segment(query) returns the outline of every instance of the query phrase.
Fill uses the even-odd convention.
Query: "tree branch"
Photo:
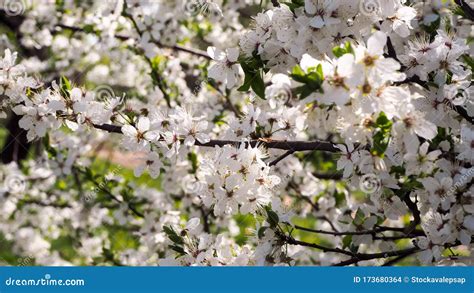
[[[176,44],[177,45],[168,46],[170,45],[165,45],[157,41],[153,40],[151,40],[151,42],[162,48],[167,48],[175,51],[179,51],[183,52],[210,60],[211,60],[210,56],[208,56],[207,52],[197,49],[191,48]],[[86,32],[83,28],[71,26],[63,24],[57,24],[56,26],[62,29],[66,29],[70,30],[74,32]],[[115,34],[114,37],[119,40],[126,41],[132,38],[133,37],[128,36]]]
[[[297,240],[290,236],[284,235],[280,232],[277,232],[277,235],[284,241],[288,244],[293,245],[298,245],[318,249],[324,252],[330,252],[342,254],[347,255],[352,257],[347,260],[334,264],[334,266],[344,266],[354,264],[363,261],[381,258],[407,256],[423,250],[418,247],[414,246],[414,247],[398,250],[392,251],[388,251],[376,253],[356,253],[342,249],[338,248],[332,248],[313,243],[306,242]],[[453,244],[449,244],[445,246],[446,248],[459,245],[461,243],[457,242]]]
[[[259,139],[257,140],[252,140],[248,142],[243,141],[221,140],[212,140],[206,143],[202,143],[196,140],[195,145],[205,147],[210,147],[230,145],[239,145],[243,143],[248,146],[249,145],[253,147],[259,145],[263,145],[268,148],[273,149],[287,150],[292,152],[301,151],[317,151],[315,150],[337,153],[341,151],[332,143],[324,141],[281,141],[265,139]],[[97,124],[91,124],[95,128],[113,133],[117,133],[122,134],[121,127],[116,125],[106,124],[99,125]]]
[[[423,251],[423,250],[416,246],[410,248],[394,251],[383,252],[379,253],[367,254],[362,254],[358,253],[354,255],[351,259],[343,261],[334,265],[335,266],[342,266],[354,264],[363,261],[375,259],[380,258],[397,257],[383,265],[391,265],[400,260],[412,254]],[[451,243],[444,246],[445,249],[448,248],[460,245],[461,244],[458,240],[454,243]]]
[[[405,249],[392,251],[391,251],[376,253],[369,254],[357,253],[351,258],[347,260],[334,264],[334,266],[344,266],[353,264],[357,263],[361,261],[365,261],[375,259],[382,258],[386,258],[396,256],[407,255],[415,253],[419,251],[421,251],[421,249],[417,247],[413,247]]]
[[[467,4],[465,0],[454,0],[454,1],[463,11],[465,15],[469,20],[474,21],[474,9],[470,7],[468,3]]]
[[[312,175],[317,178],[319,179],[328,180],[339,180],[343,179],[343,174],[341,173],[323,173],[313,172]]]
[[[269,166],[273,166],[278,164],[279,162],[283,160],[287,157],[293,154],[295,152],[292,150],[290,150],[286,152],[282,155],[277,158],[271,162],[270,161]]]
[[[356,235],[363,235],[372,234],[374,235],[378,233],[389,231],[388,227],[377,227],[372,230],[356,231],[340,232],[336,232],[324,230],[320,230],[308,228],[296,225],[295,224],[294,228],[300,230],[313,233],[321,234],[325,234],[337,236]],[[421,230],[416,230],[411,232],[414,232],[408,235],[409,236],[415,236],[424,235],[424,232]],[[402,236],[407,238],[407,235]],[[393,236],[396,237],[403,237],[401,236]],[[400,232],[402,231],[398,231],[396,232]]]
[[[418,202],[414,202],[410,200],[409,191],[402,199],[408,207],[412,213],[414,218],[413,220],[405,230],[405,233],[408,234],[414,231],[415,231],[416,226],[421,222],[421,215],[416,203]]]

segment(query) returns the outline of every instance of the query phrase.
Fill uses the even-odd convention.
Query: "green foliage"
[[[188,155],[188,160],[191,162],[192,166],[192,173],[195,174],[198,168],[198,161],[197,154],[194,152],[190,152]]]
[[[347,235],[345,236],[344,236],[342,240],[343,244],[343,249],[345,249],[351,246],[352,244],[352,235]]]
[[[171,226],[165,226],[164,225],[163,230],[168,237],[173,243],[172,245],[169,245],[169,249],[170,248],[179,254],[179,256],[183,255],[187,254],[186,253],[183,246],[184,244],[184,238],[179,235],[174,230]]]
[[[292,0],[288,2],[284,2],[281,4],[284,4],[288,6],[292,12],[296,11],[294,10],[300,7],[304,7],[304,0]]]
[[[321,63],[317,67],[309,68],[306,74],[299,65],[295,66],[292,71],[290,75],[291,78],[296,81],[305,84],[300,86],[295,89],[295,93],[300,95],[300,98],[303,99],[315,92],[323,92],[322,88],[322,84],[324,79]]]
[[[240,64],[245,74],[244,84],[237,90],[244,92],[249,91],[250,87],[260,98],[265,99],[265,84],[263,79],[264,71],[264,67],[265,65],[258,55],[256,55],[252,58],[247,58],[240,61]]]
[[[76,256],[76,252],[75,245],[78,245],[77,244],[74,238],[68,235],[61,235],[61,236],[51,241],[51,250],[56,251],[60,254],[60,256],[66,260],[72,260]]]
[[[430,23],[430,25],[428,25],[420,24],[421,27],[431,36],[436,34],[436,32],[440,27],[441,21],[441,17],[437,17],[439,18],[435,21]]]
[[[60,89],[61,93],[64,97],[69,98],[70,94],[71,89],[72,91],[72,86],[70,81],[69,81],[67,77],[63,76],[61,76],[60,81]]]
[[[174,230],[171,226],[165,226],[164,225],[163,230],[171,241],[176,244],[181,245],[185,244],[184,243],[184,239],[180,236]]]
[[[350,42],[346,42],[345,44],[341,46],[337,46],[332,49],[333,54],[338,58],[346,54],[354,54],[354,51]]]
[[[471,56],[467,55],[463,55],[462,57],[465,63],[470,67],[471,71],[474,71],[474,58]]]
[[[267,216],[266,220],[270,225],[271,228],[275,228],[278,224],[279,222],[279,218],[276,212],[272,211],[270,207],[267,206],[265,209],[266,209]]]
[[[248,238],[250,234],[254,235],[253,229],[255,228],[256,224],[256,220],[253,216],[246,214],[248,215],[246,215],[239,214],[234,216],[234,219],[239,228],[240,232],[235,238],[236,239],[236,243],[240,245],[244,245],[247,241]]]
[[[390,136],[392,125],[392,121],[388,119],[384,112],[381,112],[375,122],[375,127],[376,129],[373,138],[373,145],[371,149],[371,154],[383,158],[384,154],[390,142]]]
[[[435,138],[433,138],[430,144],[430,149],[438,149],[441,142],[446,141],[447,141],[452,145],[456,144],[455,143],[452,136],[447,130],[447,129],[442,127],[438,127],[437,130],[437,134]]]

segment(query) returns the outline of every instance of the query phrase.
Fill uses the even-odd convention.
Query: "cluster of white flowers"
[[[0,232],[12,245],[12,252],[33,258],[36,264],[49,265],[117,264],[132,265],[319,265],[345,264],[378,265],[400,255],[401,259],[416,253],[421,264],[450,260],[457,264],[473,252],[474,218],[474,95],[472,83],[474,35],[472,15],[449,1],[395,0],[314,0],[272,1],[263,7],[260,0],[232,1],[148,1],[120,0],[89,3],[34,3],[18,15],[4,25],[15,33],[4,33],[0,47],[5,52],[0,64],[0,119],[15,114],[19,116],[19,125],[35,148],[23,162],[0,166]],[[59,243],[67,243],[73,251],[58,251]],[[135,179],[125,175],[132,168]],[[16,34],[20,40],[7,40]]]
[[[25,69],[23,66],[16,64],[17,56],[17,52],[13,53],[8,49],[6,49],[0,66],[1,70],[0,79],[1,92],[0,109],[0,118],[6,118],[6,114],[5,112],[9,107],[22,101],[26,98],[25,95],[26,89],[31,88],[33,89],[39,86],[38,82],[31,77],[27,77],[24,71]]]
[[[198,175],[203,176],[202,181],[206,187],[202,190],[198,190],[198,194],[202,194],[202,200],[205,206],[209,207],[214,206],[214,213],[218,216],[226,214],[230,216],[239,212],[243,214],[255,213],[259,207],[265,206],[271,203],[273,195],[272,188],[280,183],[280,178],[274,175],[270,175],[270,169],[263,160],[266,156],[265,152],[259,148],[245,147],[244,143],[238,148],[231,146],[224,146],[223,148],[217,149],[212,158],[204,158],[200,173]]]

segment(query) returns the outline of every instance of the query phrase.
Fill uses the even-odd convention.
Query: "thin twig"
[[[295,224],[294,228],[300,230],[313,233],[320,234],[325,234],[337,236],[356,235],[363,235],[372,234],[374,235],[378,233],[389,231],[390,227],[377,227],[372,230],[355,231],[341,232],[336,232],[324,230],[313,229],[296,225]],[[412,236],[414,235],[419,236],[420,233],[424,234],[422,230],[417,230],[415,231],[411,231],[415,233],[408,234],[410,235],[397,236],[392,236],[395,237],[402,237],[406,238],[408,236]],[[401,232],[403,231],[399,231],[397,232]],[[378,236],[376,237],[380,237],[382,236]],[[390,236],[385,236],[388,237]]]
[[[294,152],[294,150],[289,150],[271,162],[270,161],[269,166],[274,166],[276,165],[281,161],[287,157],[293,154]]]
[[[198,49],[186,47],[181,45],[175,44],[177,45],[169,45],[161,44],[163,43],[157,41],[151,40],[151,42],[162,48],[172,49],[171,50],[184,52],[190,54],[210,60],[211,60],[210,56],[208,56],[207,52]],[[83,28],[61,24],[57,24],[56,26],[62,29],[65,29],[70,30],[74,32],[86,32]],[[124,41],[126,41],[132,38],[132,37],[124,35],[114,34],[116,35],[112,35],[117,39]]]
[[[279,4],[278,0],[271,0],[272,3],[274,7],[280,7],[280,2]]]
[[[465,15],[469,20],[474,21],[474,9],[470,7],[468,3],[464,0],[454,0],[454,1],[463,11]]]
[[[264,139],[258,139],[256,140],[244,141],[222,140],[211,140],[206,143],[202,143],[196,140],[195,145],[205,147],[210,147],[230,145],[239,145],[243,143],[248,146],[254,147],[258,145],[262,145],[266,147],[271,149],[290,150],[294,152],[299,151],[323,151],[337,153],[341,151],[332,143],[324,141],[284,141]],[[113,133],[117,133],[122,134],[121,127],[116,125],[106,124],[91,124],[94,128],[102,130]]]

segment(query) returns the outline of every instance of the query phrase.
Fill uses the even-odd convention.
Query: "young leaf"
[[[270,225],[270,227],[274,228],[278,225],[279,221],[279,218],[277,214],[269,208],[268,207],[266,211],[267,213],[267,221]]]

